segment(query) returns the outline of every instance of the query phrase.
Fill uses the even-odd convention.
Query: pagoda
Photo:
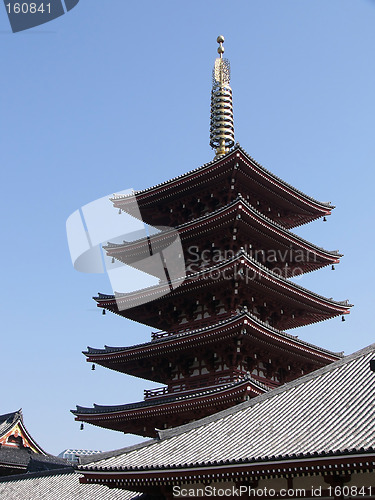
[[[134,403],[109,406],[77,407],[73,412],[77,420],[106,428],[155,438],[158,430],[178,426],[227,408],[261,394],[339,359],[343,353],[335,353],[304,341],[286,331],[331,318],[348,314],[351,306],[347,301],[336,301],[319,295],[296,284],[290,278],[338,263],[342,255],[316,246],[290,231],[295,227],[329,215],[334,207],[329,203],[319,202],[278,178],[254,160],[234,140],[232,97],[229,61],[223,58],[224,38],[219,36],[218,57],[215,62],[211,98],[210,145],[217,153],[211,162],[185,174],[150,188],[135,193],[140,218],[150,226],[164,228],[154,235],[129,242],[109,243],[104,247],[108,257],[114,261],[137,267],[139,262],[158,252],[162,255],[171,240],[172,228],[179,233],[185,262],[184,276],[166,272],[157,285],[136,291],[111,295],[99,294],[95,299],[99,308],[147,325],[153,329],[150,342],[126,347],[89,348],[84,353],[88,362],[158,383],[163,387],[144,391],[144,400]],[[115,209],[122,213],[134,214],[134,196],[116,195],[111,200]]]

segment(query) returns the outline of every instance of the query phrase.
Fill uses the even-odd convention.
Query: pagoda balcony
[[[195,320],[193,328],[191,324],[186,323],[181,325],[181,328],[176,327],[174,330],[169,331],[165,331],[161,330],[156,332],[151,332],[151,340],[153,341],[168,337],[187,333],[190,331],[195,331],[209,327],[213,325],[213,320],[212,316],[204,318]],[[228,319],[228,316],[230,316],[230,313],[224,313],[219,316],[222,321]]]
[[[160,339],[167,338],[173,336],[196,332],[210,327],[214,324],[213,321],[213,317],[209,315],[209,317],[198,319],[194,321],[194,326],[186,324],[180,326],[183,328],[178,328],[178,326],[173,330],[169,331],[165,331],[161,330],[156,332],[151,332],[151,341],[155,341]],[[246,308],[245,310],[241,310],[241,312],[245,312],[259,323],[265,326],[270,327],[275,327],[268,320],[264,321],[260,320],[259,314],[250,313]],[[222,322],[231,318],[231,312],[227,312],[220,314],[220,321]],[[237,310],[234,314],[240,314]],[[292,336],[294,338],[298,337]]]
[[[223,373],[202,377],[196,377],[196,379],[190,379],[175,383],[171,385],[148,390],[144,390],[144,400],[154,398],[165,397],[163,396],[179,393],[185,393],[199,389],[205,389],[222,385],[239,382],[247,379],[249,376],[238,370],[235,370],[230,373]],[[276,387],[281,384],[274,381],[268,381],[252,374],[251,377],[267,387],[272,388]]]
[[[152,341],[167,337],[175,335],[175,332],[173,331],[169,332],[163,331],[160,331],[156,332],[151,332],[151,339]]]
[[[157,389],[144,390],[144,398],[145,400],[150,398],[159,397],[163,396],[170,393],[168,389],[168,387],[164,386],[165,387],[155,388]]]
[[[226,409],[234,405],[245,401],[250,398],[258,396],[268,391],[269,387],[257,381],[250,376],[246,376],[242,380],[217,386],[192,390],[188,392],[171,394],[147,399],[148,400],[123,405],[105,406],[94,404],[92,408],[77,406],[77,409],[72,411],[78,421],[90,423],[105,428],[155,438],[159,437],[157,429],[163,429],[184,424]]]

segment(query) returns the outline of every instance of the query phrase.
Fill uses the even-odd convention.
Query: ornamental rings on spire
[[[228,60],[223,58],[224,48],[222,44],[225,38],[221,35],[216,39],[219,44],[218,51],[220,57],[216,58],[212,78],[211,106],[210,141],[210,146],[216,150],[216,157],[223,155],[234,145],[234,124],[233,117],[232,90],[230,86],[230,64]]]

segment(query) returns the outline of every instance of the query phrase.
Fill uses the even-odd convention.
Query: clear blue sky
[[[68,447],[110,450],[141,440],[87,425],[82,433],[69,410],[77,405],[118,404],[141,400],[144,389],[156,386],[100,367],[93,373],[81,352],[88,346],[129,345],[150,339],[150,328],[109,314],[102,316],[90,297],[99,292],[112,292],[105,276],[80,274],[71,265],[65,234],[65,220],[75,209],[102,196],[128,188],[143,189],[197,167],[214,157],[208,144],[211,73],[219,34],[225,35],[226,56],[231,60],[236,139],[258,162],[309,195],[337,206],[327,223],[317,221],[297,230],[300,235],[328,249],[339,249],[345,256],[334,272],[327,268],[304,277],[300,284],[336,300],[348,299],[356,305],[344,324],[339,318],[292,332],[302,338],[335,351],[352,352],[373,342],[374,280],[373,252],[374,248],[375,88],[375,1],[365,0],[215,0],[169,1],[81,0],[73,10],[55,21],[29,31],[12,35],[4,7],[0,7],[1,79],[1,212],[2,216],[1,345],[2,414],[23,407],[28,430],[47,451],[56,454]]]

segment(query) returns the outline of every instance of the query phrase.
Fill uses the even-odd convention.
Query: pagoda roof
[[[216,265],[192,274],[185,278],[174,279],[169,282],[162,282],[158,285],[149,287],[135,292],[127,293],[121,293],[117,292],[113,295],[100,294],[94,298],[99,306],[121,315],[137,320],[134,315],[139,305],[147,302],[148,308],[154,303],[160,304],[166,296],[169,302],[173,296],[178,296],[186,292],[195,290],[212,282],[217,284],[221,280],[234,281],[233,277],[223,274],[228,271],[237,277],[241,283],[245,283],[244,274],[240,274],[244,266],[253,271],[253,278],[249,280],[252,284],[262,281],[261,285],[277,294],[282,294],[284,302],[288,300],[299,304],[304,303],[309,307],[323,313],[328,317],[332,317],[343,314],[348,314],[351,306],[348,300],[338,301],[322,296],[287,279],[274,272],[254,259],[243,250],[233,257],[221,262]],[[312,323],[326,319],[320,316],[301,323],[297,319],[290,320],[290,328]],[[117,308],[117,302],[126,304],[126,310],[120,312]],[[162,295],[161,299],[153,301],[155,296]],[[145,317],[141,322],[148,324]]]
[[[183,393],[180,392],[163,397],[153,397],[139,402],[113,406],[98,405],[94,403],[93,407],[84,407],[77,405],[76,410],[71,410],[72,413],[78,417],[82,416],[91,415],[118,414],[134,410],[159,407],[167,405],[183,403],[187,401],[207,399],[212,397],[221,399],[225,393],[237,389],[246,387],[250,385],[252,390],[258,394],[261,394],[271,389],[267,386],[249,375],[245,375],[239,382],[232,382],[213,387],[200,389]]]
[[[299,215],[299,219],[287,224],[287,228],[300,225],[325,215],[329,215],[334,206],[329,202],[321,202],[309,196],[286,182],[268,170],[255,160],[237,143],[231,151],[224,155],[186,173],[143,190],[134,191],[131,195],[115,194],[111,199],[115,206],[127,210],[121,203],[130,200],[134,201],[134,195],[140,208],[156,200],[174,196],[176,192],[183,192],[188,188],[214,178],[214,173],[220,169],[229,167],[232,160],[239,161],[247,176],[255,179],[256,183],[286,203],[296,206],[305,213]]]
[[[279,330],[265,323],[252,314],[248,311],[244,311],[233,316],[204,327],[186,331],[169,334],[148,342],[126,347],[114,347],[106,346],[102,349],[88,347],[88,350],[83,352],[87,357],[87,361],[97,363],[108,362],[112,359],[117,361],[121,360],[125,361],[135,359],[154,356],[159,356],[169,351],[174,352],[179,348],[185,350],[187,345],[191,347],[201,343],[214,342],[222,332],[229,332],[234,329],[248,325],[257,330],[264,339],[268,342],[276,342],[285,350],[292,350],[303,355],[310,355],[330,362],[338,359],[342,357],[344,353],[336,353],[302,340],[295,336]],[[121,366],[117,366],[118,371],[126,371],[121,369]],[[112,365],[112,369],[116,369],[116,365]]]
[[[236,199],[222,207],[203,215],[199,218],[188,221],[178,226],[171,231],[165,230],[151,237],[153,248],[155,247],[171,234],[177,230],[182,241],[192,238],[196,238],[199,234],[209,232],[213,227],[216,222],[222,226],[223,222],[228,216],[232,218],[236,216],[240,213],[242,217],[248,218],[253,224],[262,228],[265,233],[289,246],[292,242],[296,247],[317,255],[325,261],[324,265],[328,265],[332,263],[337,263],[342,255],[336,250],[330,251],[316,245],[293,233],[284,227],[263,214],[253,206],[239,194]],[[132,242],[114,243],[108,242],[104,248],[110,256],[117,256],[123,252],[139,254],[145,252],[148,256],[149,252],[150,238],[141,238]],[[131,259],[129,262],[125,259],[125,263],[131,263]]]
[[[214,466],[216,471],[246,464],[248,470],[262,463],[266,468],[268,462],[275,464],[307,458],[319,460],[331,456],[371,456],[373,462],[375,445],[375,429],[373,423],[374,404],[373,389],[375,374],[370,369],[370,361],[375,358],[375,343],[368,347],[327,366],[248,401],[191,423],[172,429],[159,431],[159,438],[142,443],[137,446],[105,453],[94,457],[90,464],[82,466],[80,470],[88,478],[111,472],[118,474],[127,473],[129,478],[140,471],[160,474],[164,471],[172,474],[175,468],[180,476],[183,469],[199,469]]]

